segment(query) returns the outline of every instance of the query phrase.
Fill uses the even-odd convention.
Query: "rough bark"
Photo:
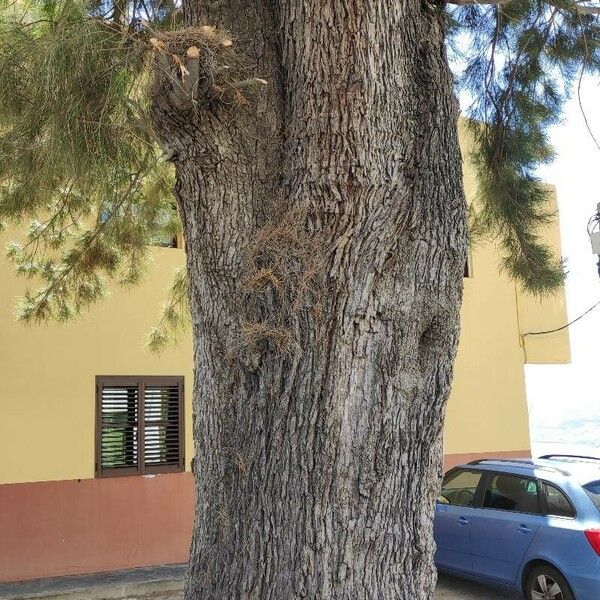
[[[186,592],[186,600],[265,599],[431,599],[434,585],[432,519],[441,466],[443,420],[458,338],[463,269],[466,253],[466,222],[452,83],[444,48],[444,16],[440,6],[416,0],[255,0],[186,0],[183,7],[188,26],[215,25],[231,31],[234,50],[250,59],[255,74],[269,84],[251,105],[234,110],[212,102],[182,108],[173,106],[159,87],[154,97],[154,118],[158,134],[169,149],[177,168],[177,196],[184,225],[195,345],[194,422],[197,509]]]

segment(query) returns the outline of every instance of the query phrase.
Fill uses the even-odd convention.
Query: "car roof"
[[[545,455],[538,458],[524,458],[496,459],[492,458],[477,460],[457,467],[464,468],[504,472],[558,481],[571,478],[581,484],[586,484],[595,480],[600,480],[600,458],[570,455]]]

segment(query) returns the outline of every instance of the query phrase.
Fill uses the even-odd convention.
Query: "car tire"
[[[575,600],[575,597],[567,581],[559,571],[550,565],[546,564],[538,564],[532,568],[527,576],[525,586],[525,593],[527,600]]]

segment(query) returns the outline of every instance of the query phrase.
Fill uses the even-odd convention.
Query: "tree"
[[[463,267],[467,249],[467,223],[457,131],[458,108],[448,53],[460,74],[458,84],[475,98],[471,113],[481,185],[480,209],[472,230],[498,236],[505,249],[504,267],[530,290],[548,293],[563,279],[562,267],[535,234],[546,218],[544,192],[533,174],[537,163],[552,158],[545,129],[559,115],[561,103],[579,68],[595,71],[600,64],[598,25],[594,7],[569,0],[530,0],[451,7],[427,1],[184,0],[181,6],[159,0],[83,4],[78,0],[55,0],[5,8],[0,43],[0,146],[1,216],[14,222],[34,217],[26,243],[9,249],[18,269],[42,285],[25,296],[20,315],[26,321],[72,317],[101,297],[106,279],[130,285],[140,279],[149,243],[178,226],[168,191],[173,174],[158,155],[174,166],[175,196],[186,244],[187,279],[179,274],[163,322],[150,338],[155,347],[171,337],[167,325],[180,326],[188,295],[195,351],[194,420],[197,508],[186,599],[288,598],[432,598],[434,584],[432,514],[440,477],[443,419],[458,339]]]

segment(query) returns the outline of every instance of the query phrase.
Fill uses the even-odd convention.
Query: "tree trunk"
[[[177,166],[177,197],[184,225],[195,348],[194,425],[197,508],[186,591],[186,600],[290,599],[430,599],[434,588],[432,518],[441,469],[443,419],[458,339],[463,267],[466,255],[466,218],[452,81],[445,54],[443,6],[420,0],[254,0],[184,0],[187,26],[213,25],[231,32],[234,53],[245,56],[254,76],[269,81],[258,97],[238,108],[201,95],[190,105],[175,102],[163,85],[153,95],[156,130]],[[201,30],[188,29],[188,41]]]

